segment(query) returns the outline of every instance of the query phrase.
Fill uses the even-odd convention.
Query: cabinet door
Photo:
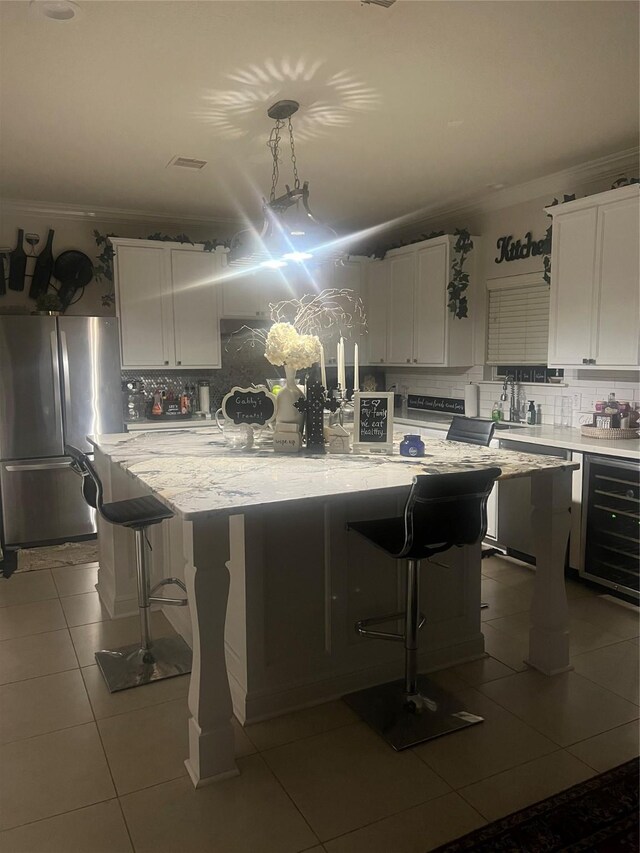
[[[639,284],[640,278],[638,244],[640,230],[638,197],[620,200],[600,207],[598,213],[598,239],[597,268],[598,288],[596,310],[596,337],[593,355],[598,366],[638,366],[639,320],[640,313]]]
[[[222,286],[222,316],[232,318],[259,318],[265,316],[268,307],[263,290],[260,286],[257,275],[250,275],[242,277],[235,277],[225,280]]]
[[[592,354],[592,326],[595,283],[595,259],[597,211],[595,207],[555,216],[553,222],[553,231],[549,339],[549,365],[582,365]]]
[[[117,311],[120,321],[122,361],[122,367],[162,367],[174,364],[173,324],[172,307],[166,264],[166,251],[162,248],[119,246],[116,253],[116,287]]]
[[[417,269],[414,326],[414,363],[426,365],[439,365],[445,363],[445,352],[447,321],[446,313],[447,307],[448,245],[440,244],[417,251]]]
[[[215,253],[180,250],[171,250],[171,259],[176,356],[176,366],[189,367],[221,367],[218,303],[218,284],[215,280],[219,265],[219,260]]]
[[[394,257],[389,260],[390,276],[390,298],[388,312],[389,316],[388,339],[388,362],[392,364],[413,364],[414,291],[415,287],[415,254],[411,253]]]
[[[368,333],[368,361],[371,365],[387,362],[387,336],[389,289],[389,261],[372,261],[368,267],[366,294],[366,306]]]

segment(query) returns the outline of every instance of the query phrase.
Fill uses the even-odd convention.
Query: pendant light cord
[[[285,121],[281,119],[277,119],[274,126],[271,131],[267,144],[271,152],[273,162],[272,169],[272,182],[270,194],[270,202],[273,202],[276,198],[277,185],[279,180],[279,157],[281,137],[281,131],[285,126]],[[298,173],[292,122],[289,116],[288,123],[288,127],[291,150],[291,158],[293,170],[294,184],[295,189],[300,189],[300,182]]]

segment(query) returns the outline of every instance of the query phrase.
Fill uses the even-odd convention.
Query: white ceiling
[[[226,219],[258,214],[260,194],[268,194],[271,171],[266,141],[271,125],[265,109],[281,96],[297,99],[302,107],[294,120],[301,177],[310,181],[312,208],[318,217],[344,227],[361,227],[428,206],[474,195],[496,184],[515,184],[638,144],[638,4],[634,2],[519,2],[439,2],[399,0],[388,10],[350,0],[173,1],[80,0],[81,16],[62,24],[30,14],[28,2],[0,2],[0,193],[3,197],[150,211],[180,216]],[[209,164],[199,173],[165,166],[176,155],[205,159]],[[288,159],[283,164],[283,176],[289,180]]]

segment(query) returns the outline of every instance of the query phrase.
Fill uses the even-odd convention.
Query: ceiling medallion
[[[228,260],[230,266],[260,266],[268,268],[281,268],[290,263],[301,263],[326,260],[343,256],[344,250],[334,245],[337,235],[333,229],[321,223],[313,216],[309,204],[309,185],[307,181],[301,184],[298,174],[293,128],[291,118],[299,110],[299,103],[293,100],[279,100],[267,110],[268,117],[275,121],[267,143],[272,155],[272,182],[269,200],[263,199],[262,211],[263,219],[261,230],[250,228],[239,232],[232,238]],[[289,136],[293,181],[293,189],[285,183],[286,192],[277,196],[280,165],[279,159],[281,132],[286,126]]]

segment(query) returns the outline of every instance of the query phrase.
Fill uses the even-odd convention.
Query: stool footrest
[[[166,598],[162,596],[155,596],[154,594],[160,589],[165,586],[172,585],[178,586],[183,592],[187,591],[184,582],[177,578],[165,578],[160,581],[151,589],[149,599],[150,603],[158,603],[175,606],[185,606],[189,603],[187,598]]]
[[[370,630],[369,626],[371,626],[393,621],[400,621],[405,623],[406,617],[405,612],[401,612],[379,617],[374,617],[359,621],[354,624],[358,635],[379,639],[385,639],[403,642],[406,640],[406,632],[400,633],[382,631]],[[425,622],[425,617],[423,613],[419,613],[420,619],[418,625],[418,629],[422,628]]]

